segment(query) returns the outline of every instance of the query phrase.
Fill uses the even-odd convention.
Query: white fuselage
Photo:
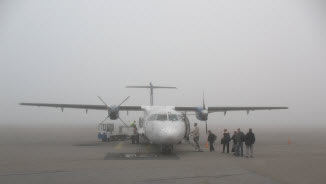
[[[144,120],[143,127],[139,129],[139,133],[144,135],[148,140],[151,144],[168,145],[176,144],[180,142],[185,136],[186,130],[186,126],[185,122],[181,113],[174,110],[174,107],[164,106],[143,106],[144,112],[145,112],[144,116]]]

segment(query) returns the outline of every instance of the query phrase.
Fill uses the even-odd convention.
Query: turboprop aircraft
[[[188,139],[190,132],[190,124],[188,119],[186,113],[190,111],[195,113],[197,119],[201,121],[206,121],[206,132],[207,130],[207,122],[209,113],[218,112],[224,112],[225,115],[227,111],[246,111],[248,114],[250,111],[261,110],[288,109],[288,107],[270,107],[266,106],[256,107],[252,106],[242,107],[234,107],[212,106],[206,107],[203,97],[203,106],[158,106],[154,105],[153,92],[154,89],[176,89],[176,87],[158,86],[154,86],[151,82],[148,86],[127,86],[127,88],[141,88],[150,89],[150,106],[125,106],[121,105],[130,97],[125,98],[119,105],[108,105],[101,97],[97,97],[102,101],[103,105],[72,104],[61,104],[39,103],[20,103],[20,105],[44,107],[52,107],[61,108],[62,112],[66,108],[86,109],[86,114],[88,110],[105,110],[109,113],[102,122],[109,118],[113,120],[119,119],[127,126],[119,116],[119,111],[144,111],[144,116],[140,118],[138,132],[140,136],[150,144],[156,144],[161,146],[162,152],[169,153],[173,151],[173,147],[184,139]]]

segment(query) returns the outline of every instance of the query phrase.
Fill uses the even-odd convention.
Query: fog
[[[223,127],[234,128],[238,127],[283,128],[320,128],[325,131],[326,78],[325,74],[326,64],[326,3],[321,0],[304,1],[292,0],[211,1],[173,0],[157,1],[144,0],[96,1],[40,1],[18,1],[0,0],[0,115],[0,125],[34,125],[51,126],[76,125],[80,124],[94,126],[106,116],[106,111],[91,111],[65,109],[63,114],[60,109],[18,106],[20,102],[66,103],[89,104],[102,104],[95,96],[100,95],[108,104],[119,104],[126,96],[131,96],[125,105],[149,105],[149,90],[125,89],[126,85],[145,85],[151,82],[157,85],[177,86],[178,90],[165,90],[155,91],[154,102],[161,105],[201,106],[203,90],[207,106],[287,106],[290,110],[262,111],[251,112],[248,117],[246,112],[228,112],[226,116],[221,113],[210,114],[208,123],[210,128]],[[131,112],[128,116],[122,111],[121,116],[128,123],[142,114]],[[192,122],[199,121],[191,118]]]

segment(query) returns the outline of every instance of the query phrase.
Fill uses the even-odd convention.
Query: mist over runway
[[[22,1],[0,0],[0,183],[204,183],[288,183],[292,184],[325,183],[326,147],[326,125],[325,121],[326,95],[326,4],[324,0],[250,0],[246,1],[150,0],[100,0],[96,1],[80,0],[60,1],[26,0]],[[149,91],[125,88],[130,85],[147,85],[151,82],[156,85],[177,87],[177,90],[154,91],[154,105],[188,107],[202,107],[204,92],[206,107],[273,106],[290,108],[286,110],[238,112],[217,112],[208,114],[208,129],[217,135],[217,152],[194,152],[190,144],[176,145],[176,151],[170,156],[156,155],[156,147],[145,145],[132,145],[128,141],[103,143],[97,141],[97,126],[108,114],[106,107],[101,111],[78,109],[44,108],[20,106],[21,102],[104,105],[97,95],[110,105],[117,105],[130,96],[124,105],[129,106],[150,105]],[[257,139],[254,159],[242,159],[220,153],[219,139],[224,128],[231,133],[238,128],[245,132],[252,127]],[[206,143],[205,122],[189,114],[190,126],[198,123],[200,131],[200,143],[203,147]],[[129,125],[143,114],[138,112],[120,112],[119,117]],[[122,125],[120,120],[111,120],[117,126]]]
[[[314,183],[324,183],[325,179],[323,171],[325,163],[326,147],[323,141],[326,137],[323,132],[310,133],[304,130],[286,130],[276,133],[266,130],[256,131],[257,142],[255,146],[255,159],[237,158],[232,155],[222,154],[220,144],[216,143],[216,152],[209,152],[204,143],[200,145],[204,148],[204,152],[195,152],[193,147],[188,144],[176,145],[175,154],[169,156],[138,159],[122,159],[115,156],[121,154],[160,154],[155,148],[148,145],[133,145],[128,141],[98,142],[96,138],[96,127],[87,125],[75,126],[56,126],[52,125],[24,126],[2,126],[0,130],[0,183],[85,183],[100,182],[121,183],[167,183],[171,182],[184,183],[233,183],[237,182],[248,183],[291,183],[295,184]],[[288,137],[292,137],[292,143],[288,144]]]

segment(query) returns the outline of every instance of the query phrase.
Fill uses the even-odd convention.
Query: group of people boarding
[[[238,157],[240,156],[243,157],[244,153],[243,148],[245,143],[246,149],[246,155],[244,155],[248,158],[253,158],[253,151],[255,140],[255,136],[251,128],[249,130],[245,135],[238,127],[237,131],[234,131],[232,138],[226,128],[225,130],[224,128],[223,136],[221,139],[221,144],[223,145],[223,149],[222,153],[229,153],[230,143],[232,140],[233,142],[233,146],[232,144],[231,152],[234,152],[234,155]],[[200,149],[199,142],[199,129],[197,125],[197,123],[194,124],[194,130],[190,133],[192,133],[194,142],[195,142],[196,148],[199,151],[203,151]],[[210,148],[210,152],[214,151],[214,143],[216,140],[216,135],[209,130],[208,132],[208,136],[207,140],[209,144]]]
[[[233,141],[233,143],[231,151],[235,153],[233,154],[238,157],[240,156],[243,157],[244,155],[244,153],[243,148],[245,143],[246,149],[246,155],[244,156],[252,158],[253,156],[253,151],[255,140],[255,135],[250,127],[249,131],[245,134],[238,128],[236,132],[235,130],[232,136],[232,138],[226,128],[224,131],[223,136],[221,140],[221,144],[223,145],[223,149],[222,153],[229,153],[230,142]]]

